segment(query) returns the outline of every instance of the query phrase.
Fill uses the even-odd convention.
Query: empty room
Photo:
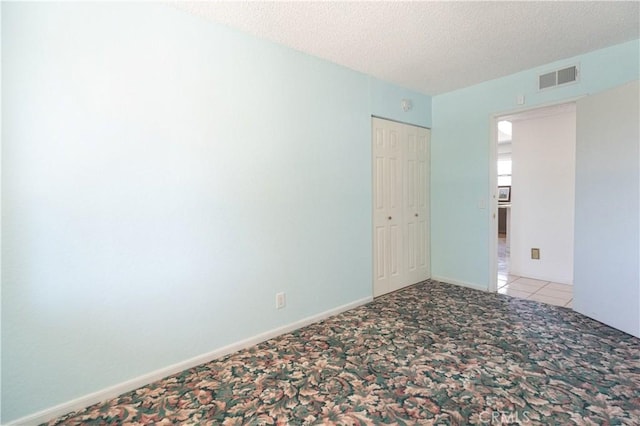
[[[7,425],[203,424],[208,425],[612,424],[637,425],[640,418],[640,2],[1,2],[1,293],[0,424]],[[571,117],[549,124],[551,110]]]

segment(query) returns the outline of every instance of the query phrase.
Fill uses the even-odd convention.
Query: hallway
[[[573,290],[571,285],[557,283],[512,275],[509,274],[509,248],[506,243],[506,236],[500,235],[498,239],[498,293],[529,300],[533,300],[544,303],[572,308]]]

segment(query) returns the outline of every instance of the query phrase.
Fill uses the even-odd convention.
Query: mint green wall
[[[212,24],[168,6],[146,3],[2,3],[2,10],[2,422],[13,420],[258,334],[372,295],[370,115],[397,116],[403,96],[420,100],[406,121],[429,125],[430,98],[390,85],[328,62]],[[275,292],[287,292],[287,309],[275,311]]]
[[[492,142],[490,138],[490,119],[493,114],[510,111],[517,109],[516,100],[517,95],[525,95],[526,108],[566,100],[611,88],[639,78],[639,41],[635,40],[608,48],[522,72],[452,92],[433,97],[431,212],[432,275],[436,277],[481,288],[489,288],[489,208],[479,209],[481,201],[489,206],[490,174],[489,154]],[[575,63],[580,64],[580,81],[576,84],[541,92],[536,87],[538,74]]]

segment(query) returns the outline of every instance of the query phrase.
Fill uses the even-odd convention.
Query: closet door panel
[[[375,118],[372,123],[373,145],[373,178],[374,188],[373,192],[374,254],[374,297],[397,289],[401,285],[404,274],[404,269],[402,261],[404,257],[402,218],[402,186],[403,182],[402,171],[402,129],[400,125]]]
[[[405,231],[406,263],[407,273],[405,285],[413,284],[429,278],[429,253],[428,248],[429,242],[428,221],[429,207],[428,200],[429,182],[428,145],[429,130],[411,126],[407,126],[406,135],[405,172],[405,195],[404,214],[406,227]]]
[[[374,297],[410,285],[428,278],[429,265],[428,240],[428,130],[376,118],[372,119],[373,150],[373,203]]]
[[[418,269],[417,281],[422,281],[430,278],[430,233],[429,229],[430,225],[429,217],[430,209],[429,197],[430,185],[430,130],[422,128],[417,128],[417,179],[419,187],[416,189],[418,200],[417,213],[419,234]]]

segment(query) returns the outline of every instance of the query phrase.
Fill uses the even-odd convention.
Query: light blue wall
[[[426,95],[420,94],[412,91],[371,77],[370,80],[372,114],[384,118],[425,127],[431,127],[431,119],[432,115],[431,106],[431,97]],[[412,103],[412,109],[405,112],[401,107],[401,103],[403,99],[409,99]]]
[[[608,48],[525,71],[463,89],[433,97],[431,212],[432,276],[487,289],[489,285],[489,208],[479,209],[481,203],[489,206],[490,174],[489,154],[492,142],[490,138],[491,115],[516,109],[516,97],[524,94],[527,107],[562,101],[597,92],[629,82],[639,78],[639,41],[635,40]],[[538,74],[576,63],[580,65],[580,81],[576,84],[541,92],[536,88]]]
[[[3,3],[2,8],[2,207],[2,422],[15,419],[322,312],[372,295],[370,114],[397,117],[401,97],[414,98],[416,107],[405,121],[428,126],[430,122],[430,98],[383,83],[357,72],[221,27],[163,5],[111,3]],[[287,292],[287,309],[275,311],[275,292]]]

